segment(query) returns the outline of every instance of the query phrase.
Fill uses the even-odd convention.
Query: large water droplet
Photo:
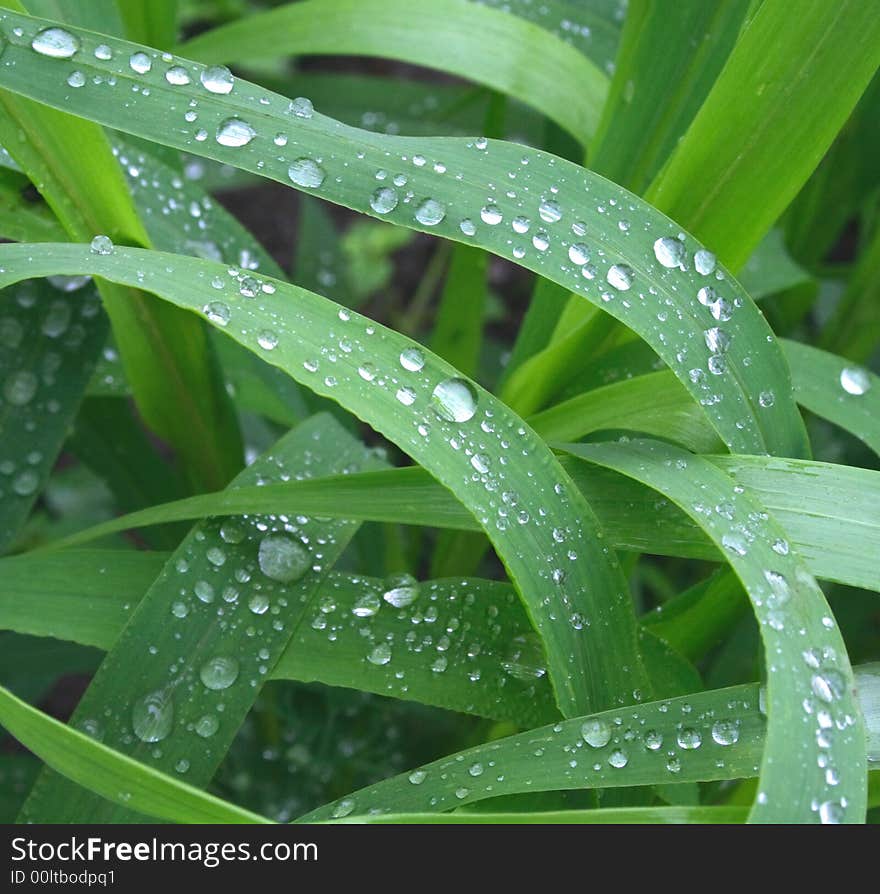
[[[419,597],[419,586],[417,580],[408,573],[389,576],[386,581],[386,590],[383,594],[383,599],[388,603],[396,608],[402,608],[410,605]]]
[[[255,137],[256,132],[247,122],[232,116],[221,123],[216,134],[216,141],[222,146],[234,148],[245,146]]]
[[[698,731],[692,728],[683,728],[678,732],[677,739],[678,745],[685,750],[693,750],[699,748],[702,743],[702,736]]]
[[[170,694],[163,691],[158,691],[148,694],[135,703],[132,710],[132,725],[134,733],[142,742],[157,742],[163,740],[170,732],[173,724],[174,714],[173,702]]]
[[[459,378],[449,378],[439,383],[433,391],[431,401],[435,413],[442,419],[453,422],[465,422],[471,419],[475,415],[477,407],[477,394],[473,386],[466,380]]]
[[[609,268],[606,277],[607,282],[614,288],[620,291],[625,291],[630,289],[632,285],[634,277],[634,271],[628,265],[620,264],[616,264]]]
[[[97,235],[91,240],[90,249],[92,253],[106,256],[112,253],[114,249],[114,245],[111,239],[105,235]]]
[[[370,617],[376,615],[379,611],[381,607],[381,601],[379,597],[376,593],[368,593],[359,597],[354,603],[351,610],[352,614],[356,617]]]
[[[260,543],[258,553],[258,560],[261,571],[269,578],[284,583],[288,583],[299,579],[304,575],[311,565],[311,556],[304,546],[284,535],[273,534],[264,537]]]
[[[701,248],[694,255],[694,267],[699,274],[706,276],[714,272],[716,265],[716,256],[710,251]]]
[[[324,170],[314,159],[307,157],[301,157],[294,160],[288,168],[288,176],[293,183],[303,188],[314,189],[319,187],[323,184],[326,174]]]
[[[712,738],[717,745],[726,746],[731,746],[737,743],[739,739],[739,726],[735,721],[727,720],[719,720],[713,724],[711,732]]]
[[[373,211],[379,214],[386,214],[391,212],[397,207],[398,201],[398,195],[395,189],[388,187],[379,187],[373,193],[370,200],[370,205]]]
[[[410,347],[403,350],[399,357],[400,365],[405,369],[411,372],[419,372],[425,366],[425,358],[423,352],[419,349],[414,347]]]
[[[417,207],[415,213],[415,219],[424,226],[434,226],[442,222],[446,214],[446,209],[444,204],[432,198],[426,198]]]
[[[152,64],[151,58],[145,52],[137,52],[132,54],[129,60],[129,65],[132,70],[139,74],[146,74],[151,70]]]
[[[871,388],[871,382],[867,370],[859,367],[845,367],[840,374],[840,383],[845,392],[851,395],[858,396],[865,394]]]
[[[222,326],[226,326],[230,320],[231,314],[229,306],[222,302],[216,301],[206,304],[203,308],[203,312],[209,321],[217,325]]]
[[[559,221],[562,216],[561,210],[557,202],[553,200],[543,199],[539,206],[539,214],[542,220],[549,223],[554,223]]]
[[[55,27],[50,27],[39,31],[33,39],[31,46],[38,53],[48,57],[66,59],[71,57],[80,49],[80,41],[76,36],[61,28]]]
[[[26,406],[31,400],[38,389],[38,379],[30,370],[21,370],[9,376],[4,383],[3,393],[6,400],[14,406]]]
[[[223,690],[229,688],[237,679],[239,672],[239,663],[236,658],[225,656],[215,656],[204,663],[200,669],[199,675],[202,682],[209,690]]]
[[[182,66],[173,66],[165,72],[165,78],[168,83],[175,86],[184,86],[190,83],[190,76],[188,71]]]
[[[611,738],[612,733],[610,724],[606,721],[602,719],[593,719],[583,722],[581,729],[581,734],[585,742],[590,746],[594,748],[601,748],[607,745]]]
[[[298,97],[291,101],[288,111],[296,117],[307,119],[311,118],[314,113],[314,108],[312,103],[307,97]]]
[[[380,643],[367,655],[368,661],[375,665],[380,666],[387,665],[391,660],[391,647],[386,643]]]
[[[618,769],[625,767],[628,762],[628,756],[622,749],[613,749],[609,756],[608,762],[611,767]]]
[[[666,268],[679,268],[684,260],[685,256],[685,248],[683,244],[679,239],[668,237],[661,237],[654,242],[653,248],[656,259]]]
[[[232,74],[229,69],[222,65],[216,65],[203,70],[200,75],[201,84],[211,93],[223,95],[229,94],[232,90],[234,85],[234,79]]]

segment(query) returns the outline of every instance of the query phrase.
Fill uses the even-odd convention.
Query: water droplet
[[[184,86],[190,83],[191,80],[189,74],[185,68],[181,66],[173,66],[166,71],[165,78],[168,83],[175,86]]]
[[[702,743],[702,736],[698,731],[692,728],[683,728],[678,732],[677,739],[678,745],[685,750],[693,750],[699,748]]]
[[[6,400],[14,406],[26,406],[34,396],[37,390],[39,382],[35,374],[28,370],[21,370],[9,376],[4,383],[3,393]]]
[[[259,593],[252,595],[248,601],[248,608],[253,614],[262,615],[269,609],[270,605],[269,598],[264,594]]]
[[[263,538],[260,543],[258,553],[258,562],[261,570],[267,577],[283,583],[287,583],[300,579],[308,570],[311,564],[311,557],[308,551],[299,543],[284,535],[272,534]]]
[[[61,28],[55,27],[49,27],[38,32],[32,41],[31,46],[38,53],[44,56],[65,59],[70,58],[80,49],[80,42],[77,37]]]
[[[374,593],[368,593],[359,597],[354,603],[350,612],[356,617],[370,617],[376,615],[379,611],[381,607],[381,601],[378,595]]]
[[[503,219],[503,215],[499,208],[493,204],[488,204],[481,209],[480,216],[483,222],[489,225],[498,225]]]
[[[811,680],[811,687],[817,698],[826,703],[831,703],[838,699],[842,698],[846,691],[846,680],[840,672],[832,668],[827,668],[816,673]]]
[[[833,801],[829,800],[822,803],[819,808],[819,813],[821,824],[841,824],[845,817],[845,812],[842,804],[838,801]]]
[[[188,614],[189,610],[185,602],[177,601],[171,605],[171,613],[176,617],[180,619],[185,618]]]
[[[521,215],[514,218],[511,225],[514,231],[519,234],[522,235],[526,234],[530,229],[531,223],[530,218]]]
[[[476,232],[476,228],[473,222],[469,219],[465,218],[466,219],[462,219],[459,225],[461,232],[465,235],[469,236],[473,236]]]
[[[135,703],[132,710],[132,724],[134,733],[141,741],[151,743],[163,740],[170,732],[173,724],[174,714],[173,702],[170,695],[162,690],[147,694]]]
[[[713,327],[704,331],[704,337],[707,348],[715,354],[723,354],[729,349],[731,342],[730,336],[723,330],[717,327]]]
[[[662,747],[663,741],[663,736],[658,730],[650,730],[644,734],[645,747],[649,750],[654,751],[658,750]]]
[[[775,396],[773,391],[762,391],[759,395],[759,405],[763,408],[769,408],[773,406],[775,402]]]
[[[220,326],[226,326],[230,320],[231,314],[229,306],[222,302],[217,301],[206,304],[203,308],[203,312],[209,321]]]
[[[678,239],[670,237],[661,237],[656,240],[653,246],[654,254],[659,263],[667,268],[680,268],[685,258],[685,248],[682,242]]]
[[[85,85],[86,81],[85,75],[80,71],[76,70],[70,74],[67,79],[67,83],[70,87],[79,88]]]
[[[132,70],[139,74],[146,74],[151,70],[152,64],[151,58],[145,52],[137,52],[132,54],[129,60],[129,65]]]
[[[411,372],[418,372],[422,370],[425,364],[425,358],[423,352],[419,349],[414,347],[410,347],[403,350],[399,357],[400,365],[405,369]]]
[[[398,195],[396,190],[390,187],[378,187],[372,194],[370,201],[370,206],[372,210],[379,214],[387,214],[394,210],[398,204]]]
[[[237,148],[247,145],[256,135],[255,130],[246,122],[238,118],[232,117],[224,120],[220,125],[216,134],[216,142],[224,147]]]
[[[711,732],[712,738],[717,745],[726,746],[731,746],[737,743],[739,739],[739,726],[735,721],[725,720],[721,720],[714,723]]]
[[[407,386],[402,386],[396,392],[396,399],[405,406],[411,406],[415,401],[417,396],[415,391],[411,388]]]
[[[203,580],[198,580],[194,586],[194,592],[198,599],[204,603],[209,604],[214,601],[215,595],[214,587],[208,582]]]
[[[403,574],[393,575],[386,579],[385,584],[387,588],[382,597],[385,601],[396,608],[403,608],[412,604],[419,597],[419,586],[417,580],[409,574]]]
[[[478,762],[471,765],[468,770],[469,775],[473,777],[478,777],[482,775],[484,771],[484,766]]]
[[[380,643],[371,651],[367,657],[369,662],[378,666],[383,666],[388,664],[391,660],[391,647],[386,643]]]
[[[95,58],[101,61],[110,61],[113,57],[113,53],[111,48],[105,44],[100,44],[95,48],[94,53]]]
[[[431,401],[434,412],[443,420],[460,423],[468,421],[475,415],[478,401],[475,389],[468,381],[460,378],[449,378],[439,383],[433,391]]]
[[[97,235],[91,240],[90,249],[92,253],[100,255],[108,255],[112,253],[114,249],[114,245],[111,239],[105,235]]]
[[[634,271],[628,265],[616,264],[607,270],[606,281],[614,288],[620,291],[625,291],[630,289],[632,285],[634,277]]]
[[[225,656],[215,656],[203,664],[199,673],[201,681],[210,690],[223,690],[229,688],[235,681],[239,674],[239,663],[236,658]]]
[[[324,170],[314,159],[307,157],[300,157],[292,162],[288,169],[288,176],[293,183],[304,188],[314,189],[320,187],[323,183],[326,175]]]
[[[31,495],[37,488],[39,484],[39,476],[34,470],[28,469],[21,472],[13,481],[12,488],[17,495],[22,497]]]
[[[611,728],[607,721],[600,719],[593,719],[583,722],[581,732],[582,737],[587,744],[593,748],[601,748],[607,745],[611,738]]]
[[[177,772],[182,774],[188,772],[190,767],[190,763],[186,758],[182,758],[175,763],[175,769]]]
[[[194,728],[196,733],[203,738],[208,738],[214,735],[217,731],[219,727],[219,720],[215,715],[209,714],[205,714],[196,721]]]
[[[470,461],[471,465],[478,473],[483,474],[489,473],[490,459],[486,454],[478,453],[471,457]]]
[[[228,94],[232,91],[234,84],[234,79],[232,74],[229,69],[222,65],[216,65],[203,70],[200,75],[200,81],[207,91],[215,94],[224,95]]]
[[[569,248],[568,252],[570,260],[575,264],[579,266],[582,266],[590,260],[590,253],[588,247],[583,243],[574,243]]]
[[[309,119],[313,117],[314,111],[313,103],[307,97],[297,97],[290,102],[288,109],[288,113],[296,117],[303,119]]]
[[[409,781],[414,785],[420,785],[426,779],[427,775],[426,771],[420,770],[416,770],[409,774]]]
[[[712,274],[716,267],[716,256],[710,251],[701,248],[694,255],[694,266],[696,271],[700,274],[706,276]]]
[[[609,755],[608,762],[611,767],[618,769],[625,767],[628,762],[628,756],[622,749],[613,749]]]
[[[446,213],[446,209],[444,204],[432,198],[425,198],[417,207],[415,213],[415,219],[424,226],[434,226],[440,223],[444,220]]]
[[[355,801],[352,799],[343,799],[335,805],[332,811],[332,817],[337,819],[346,817],[352,813],[355,807]]]
[[[543,199],[539,206],[539,214],[541,219],[548,223],[554,223],[559,221],[562,216],[561,210],[557,202],[553,200]]]
[[[871,382],[867,370],[859,367],[845,367],[840,374],[840,383],[845,392],[851,395],[858,396],[865,394],[871,388]]]
[[[261,330],[257,336],[257,342],[260,347],[268,351],[274,350],[278,343],[278,337],[276,333],[270,330]]]

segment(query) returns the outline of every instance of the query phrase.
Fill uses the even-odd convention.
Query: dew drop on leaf
[[[146,74],[152,69],[152,60],[145,52],[137,52],[132,54],[129,60],[129,65],[132,70],[139,74]]]
[[[246,121],[236,117],[232,117],[224,120],[219,127],[216,134],[216,142],[224,147],[236,148],[244,146],[251,142],[257,133]]]
[[[31,46],[39,54],[47,57],[64,59],[71,58],[80,49],[80,41],[76,36],[61,28],[55,27],[49,27],[38,32],[32,41]]]
[[[468,421],[475,415],[477,407],[477,395],[473,386],[466,380],[459,378],[449,378],[439,383],[435,388],[432,394],[431,403],[435,413],[443,420],[460,423]]]
[[[417,207],[415,213],[415,219],[424,226],[436,226],[444,220],[447,211],[444,204],[432,198],[426,198]]]
[[[584,722],[581,727],[581,736],[588,745],[593,748],[602,748],[606,746],[610,740],[612,732],[610,724],[606,721],[602,719],[592,719]]]
[[[858,367],[845,367],[840,374],[840,385],[846,393],[855,396],[860,396],[866,393],[870,389],[871,383],[868,373],[865,369]]]
[[[141,741],[150,743],[161,741],[167,737],[173,725],[174,711],[171,695],[163,691],[157,691],[148,694],[134,703],[132,711],[132,727],[135,734]]]
[[[200,668],[199,675],[202,682],[209,690],[223,690],[229,688],[237,679],[239,672],[239,661],[231,656],[215,656],[204,663]]]
[[[307,549],[299,543],[287,536],[278,534],[269,534],[261,540],[258,551],[258,562],[262,573],[271,579],[284,583],[289,583],[299,579],[307,572],[311,564],[311,557]]]
[[[224,95],[228,94],[232,91],[234,84],[234,79],[232,74],[229,69],[221,65],[217,65],[206,68],[200,73],[200,81],[207,91],[215,94]]]
[[[294,160],[288,168],[288,176],[293,183],[304,188],[314,189],[320,187],[323,183],[326,175],[324,170],[314,159],[307,157],[301,157]]]

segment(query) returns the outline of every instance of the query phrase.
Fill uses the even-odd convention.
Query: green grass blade
[[[98,356],[106,339],[107,323],[91,286],[69,293],[46,282],[28,282],[0,292],[0,554],[12,545],[51,471],[81,401]]]
[[[2,170],[0,174],[0,235],[4,240],[31,242],[48,241],[52,242],[65,241],[67,234],[50,210],[45,204],[27,200],[23,194],[29,185],[29,181],[17,172]]]
[[[266,819],[197,789],[132,759],[117,751],[29,706],[0,686],[0,723],[19,741],[48,765],[72,781],[125,808],[150,817],[179,823],[269,823]]]
[[[78,706],[71,723],[96,729],[101,740],[134,758],[198,786],[207,786],[257,695],[263,678],[277,661],[311,606],[320,582],[357,528],[350,522],[321,522],[286,513],[224,522],[211,520],[199,524],[178,548],[129,619]],[[243,483],[354,469],[375,464],[365,449],[327,415],[315,417],[290,433],[235,479]],[[32,821],[130,821],[132,816],[47,773],[41,775],[22,811]],[[332,442],[333,452],[323,447]]]
[[[454,74],[513,97],[543,112],[585,145],[598,123],[607,88],[607,77],[585,57],[547,31],[521,19],[462,0],[433,0],[421,3],[416,17],[408,0],[304,0],[241,19],[190,39],[179,50],[184,56],[208,63],[246,63],[250,58],[286,55],[353,55],[392,58]]]
[[[240,466],[239,436],[227,399],[211,367],[204,327],[134,289],[97,283],[142,414],[153,429],[178,449],[194,487],[204,490],[223,486]],[[134,208],[121,171],[101,128],[0,90],[0,139],[37,185],[69,235],[84,242],[101,233],[119,241],[144,245],[149,241]],[[167,393],[177,393],[186,403],[186,408],[168,405]]]
[[[845,645],[821,590],[786,540],[786,533],[763,509],[762,504],[710,462],[659,442],[635,441],[627,445],[569,445],[574,454],[633,477],[660,491],[687,512],[721,549],[752,600],[768,660],[767,692],[768,730],[757,799],[750,819],[761,822],[818,822],[831,813],[840,821],[861,821],[864,817],[866,764],[864,730],[860,711],[853,695],[853,682]]]
[[[820,343],[826,349],[843,355],[851,360],[863,363],[869,359],[880,343],[880,226],[875,226],[874,232],[861,252],[847,284],[847,288],[836,307],[833,315],[823,330]]]
[[[197,153],[290,184],[290,166],[307,191],[397,224],[476,245],[513,260],[579,293],[632,328],[652,346],[702,405],[719,434],[733,451],[801,456],[809,452],[803,426],[792,398],[788,370],[770,329],[748,296],[720,266],[713,280],[692,269],[692,257],[703,246],[686,236],[679,249],[686,270],[664,268],[654,255],[657,238],[675,238],[681,229],[633,195],[569,162],[509,143],[431,139],[381,136],[345,127],[317,113],[307,118],[288,113],[290,101],[239,80],[227,96],[212,94],[197,84],[203,67],[182,60],[156,61],[147,75],[135,75],[127,61],[139,46],[109,39],[115,55],[109,62],[94,59],[91,50],[99,38],[79,32],[84,47],[71,63],[37,56],[28,44],[41,22],[7,13],[1,24],[7,39],[0,85],[123,131]],[[245,121],[255,134],[244,146],[222,146],[213,136],[230,116]],[[698,290],[711,284],[728,304],[713,307],[724,317],[727,305],[736,307],[720,333],[713,312],[697,300]],[[172,87],[164,78],[165,65],[187,64],[192,84]],[[94,94],[89,83],[93,75],[116,77],[116,93]],[[88,80],[83,90],[66,90],[64,79],[75,64]],[[591,253],[590,266],[572,262],[568,251],[582,239]],[[406,189],[378,185],[382,173],[406,177]],[[530,220],[530,232],[519,235],[509,227],[520,214]],[[625,286],[618,272],[622,266],[632,269],[632,286],[618,289],[608,279]],[[183,121],[183,106],[196,100],[198,120]],[[496,184],[507,181],[515,174],[513,198],[501,194]],[[773,404],[759,405],[758,395],[772,390]],[[289,138],[282,151],[272,142],[278,132]],[[384,216],[371,206],[386,207],[382,202],[397,203]],[[167,125],[173,108],[180,111],[174,127]],[[503,219],[502,226],[483,223],[495,219],[496,209]],[[148,85],[150,96],[130,92]],[[13,27],[23,28],[23,37],[14,35]]]
[[[371,577],[331,572],[321,584],[315,604],[268,675],[270,679],[312,681],[377,693],[527,726],[548,722],[559,717],[546,674],[546,657],[510,584],[484,580],[459,578],[421,582],[415,586],[416,599],[412,605],[396,610],[383,598],[391,583]],[[0,628],[31,635],[69,640],[109,651],[167,559],[167,554],[101,550],[81,550],[52,553],[36,553],[0,560]],[[367,657],[383,642],[391,645],[391,660],[377,665]],[[423,633],[413,638],[412,629]]]
[[[717,434],[708,424],[704,414],[687,391],[669,371],[662,371],[626,380],[589,391],[554,406],[530,418],[530,423],[546,441],[577,440],[591,433],[605,429],[632,430],[671,440],[698,452],[713,452],[721,448]]]
[[[602,713],[543,727],[471,748],[361,790],[344,799],[306,814],[298,822],[311,822],[337,818],[423,812],[440,813],[488,798],[507,794],[587,788],[596,789],[755,776],[764,740],[765,719],[759,710],[758,686],[747,685],[632,706],[623,711]],[[585,732],[598,745],[590,746],[584,738]],[[721,745],[717,739],[728,742],[735,737],[735,744]]]
[[[880,591],[880,578],[874,558],[880,548],[880,531],[876,522],[876,506],[880,496],[880,472],[817,462],[757,457],[710,457],[711,461],[728,474],[735,473],[782,525],[792,544],[817,578]],[[471,531],[479,530],[479,525],[455,496],[421,468],[406,468],[254,488],[245,487],[152,507],[92,527],[48,544],[53,549],[78,545],[131,528],[218,515],[276,511],[293,499],[306,513]],[[561,457],[562,465],[596,513],[612,547],[619,550],[720,561],[722,556],[699,526],[673,504],[657,500],[651,489],[611,471],[589,468],[574,458]],[[812,506],[809,515],[802,512],[806,501]]]
[[[65,22],[92,30],[105,32],[120,37],[125,36],[122,19],[117,0],[24,0],[23,4],[31,14],[61,22]],[[132,0],[131,5],[138,5],[142,0]],[[4,3],[3,6],[17,6],[20,4]]]
[[[177,40],[177,26],[176,19],[178,0],[116,0],[125,28],[125,36],[132,40],[162,48],[171,48]],[[98,24],[97,30],[107,30]]]
[[[793,376],[797,401],[805,408],[853,434],[880,456],[880,378],[869,370],[838,356],[804,344],[786,340],[783,345]]]
[[[549,0],[536,4],[530,0],[475,0],[482,4],[521,17],[542,27],[573,46],[593,61],[603,71],[612,72],[620,38],[620,23],[624,9],[618,0],[590,0],[589,4],[578,0]]]
[[[873,6],[858,0],[841,0],[835,3],[811,2],[794,9],[788,0],[765,0],[750,20],[698,114],[646,195],[650,202],[684,223],[734,270],[741,266],[815,169],[880,64],[880,21]]]
[[[673,15],[666,6],[644,0],[635,0],[629,4],[608,97],[595,138],[591,168],[639,194],[643,192],[671,152],[702,104],[735,42],[749,4],[747,0],[708,3],[703,0],[689,0],[677,3]]]
[[[351,819],[327,821],[338,824],[495,824],[712,824],[734,824],[746,822],[747,810],[739,807],[707,807],[694,807],[609,808],[599,810],[523,813],[475,813],[459,812],[451,814],[413,813],[358,817]]]
[[[22,277],[85,268],[115,281],[133,281],[180,306],[208,315],[225,333],[279,367],[308,388],[345,406],[395,442],[456,494],[486,530],[520,592],[547,651],[549,673],[563,713],[576,714],[579,704],[614,704],[645,685],[637,650],[635,621],[627,585],[615,556],[606,551],[597,520],[543,442],[517,417],[489,393],[461,378],[455,369],[406,338],[328,300],[280,281],[263,280],[272,293],[260,301],[241,296],[239,282],[224,266],[174,255],[120,248],[108,255],[95,254],[82,246],[0,246],[1,286]],[[520,502],[526,495],[544,512],[533,515]]]

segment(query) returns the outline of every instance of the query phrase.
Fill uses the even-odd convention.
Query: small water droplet
[[[389,604],[397,608],[403,608],[412,604],[419,596],[419,586],[417,580],[409,574],[404,574],[393,575],[386,579],[386,588],[382,598]]]
[[[359,597],[354,603],[350,612],[356,617],[370,617],[376,615],[379,611],[381,607],[381,601],[379,597],[376,593],[368,593]]]
[[[628,756],[622,749],[613,749],[609,755],[608,762],[611,767],[618,769],[625,767],[628,762]]]
[[[694,255],[694,266],[696,271],[700,274],[704,276],[712,274],[716,267],[716,256],[712,252],[705,249],[700,249]]]
[[[737,743],[739,739],[739,726],[735,721],[725,720],[720,720],[713,724],[711,732],[712,738],[717,745],[726,746],[731,746]]]
[[[173,66],[166,71],[165,78],[168,83],[175,86],[184,86],[190,83],[191,80],[188,72],[183,66]]]
[[[278,343],[278,337],[276,333],[271,330],[261,330],[257,336],[257,342],[260,347],[268,351],[274,350]]]
[[[79,88],[85,85],[86,81],[85,75],[80,71],[76,70],[70,74],[67,79],[67,83],[70,87]]]
[[[410,347],[403,350],[399,357],[400,365],[405,369],[411,372],[418,372],[422,370],[425,364],[425,358],[423,352],[419,349],[414,347]]]
[[[299,118],[308,119],[312,117],[314,113],[314,108],[312,103],[307,97],[298,97],[291,101],[288,111],[294,116]]]
[[[677,739],[678,745],[685,750],[693,750],[699,748],[702,743],[702,736],[698,731],[692,728],[683,728],[678,732]]]
[[[343,818],[351,814],[355,807],[355,801],[352,799],[343,799],[335,805],[332,811],[332,817],[338,819]]]
[[[230,320],[231,314],[229,306],[222,302],[217,301],[206,304],[203,308],[203,312],[209,321],[220,326],[226,326]]]
[[[553,223],[557,222],[561,219],[562,215],[561,209],[555,200],[547,199],[543,199],[539,206],[539,214],[542,220],[548,223]]]
[[[217,731],[219,727],[219,720],[215,715],[209,714],[205,714],[196,721],[194,728],[196,733],[203,738],[208,738],[214,735]]]
[[[499,207],[493,204],[488,204],[481,209],[480,216],[482,221],[487,224],[493,226],[499,224],[504,219]]]

